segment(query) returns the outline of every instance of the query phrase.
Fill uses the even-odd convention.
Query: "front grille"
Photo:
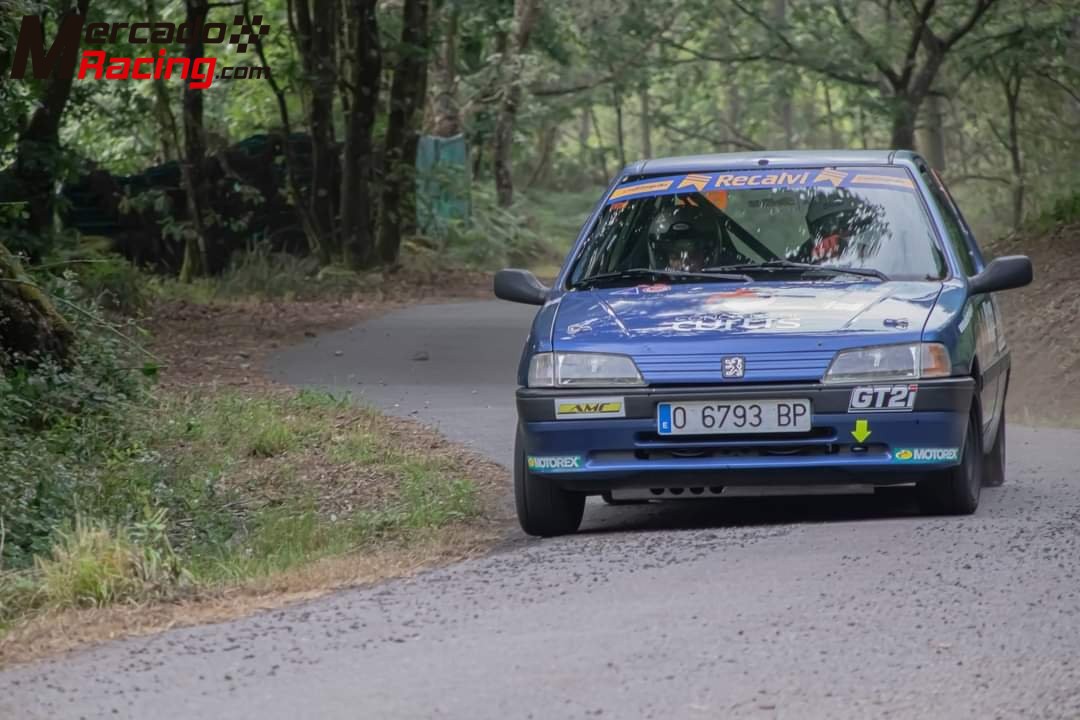
[[[634,356],[634,360],[648,385],[699,384],[715,384],[773,382],[817,381],[822,377],[834,355],[834,351],[806,351],[741,353],[733,348],[731,352],[717,353],[696,353],[646,355]],[[745,359],[744,377],[736,380],[721,377],[722,358],[738,354]]]

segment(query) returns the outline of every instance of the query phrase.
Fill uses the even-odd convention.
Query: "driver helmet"
[[[806,220],[811,239],[811,260],[820,260],[836,258],[844,253],[851,238],[872,222],[864,204],[848,191],[842,189],[830,192],[816,193],[812,199],[807,210]]]
[[[820,235],[837,234],[848,236],[855,234],[871,221],[864,203],[847,190],[842,189],[834,191],[815,193],[807,208],[806,221],[811,235]]]
[[[719,222],[702,208],[687,204],[661,210],[653,220],[649,229],[649,251],[652,268],[692,272],[698,272],[715,264],[720,247],[721,237]]]

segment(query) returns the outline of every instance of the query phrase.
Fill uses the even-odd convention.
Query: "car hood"
[[[857,282],[784,282],[737,285],[726,283],[644,285],[569,292],[561,297],[552,330],[552,343],[555,350],[622,353],[633,356],[648,383],[718,381],[720,358],[729,355],[745,355],[746,381],[819,379],[838,348],[917,340],[942,286],[940,282],[921,281]]]

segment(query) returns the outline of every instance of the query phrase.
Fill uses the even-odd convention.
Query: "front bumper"
[[[590,390],[517,389],[517,407],[522,429],[523,452],[546,477],[569,489],[592,492],[620,489],[702,486],[849,484],[885,485],[912,482],[913,473],[953,466],[959,463],[976,382],[969,377],[919,381],[914,409],[904,412],[848,412],[853,385],[833,386],[818,383]],[[656,408],[661,402],[747,400],[758,398],[808,398],[812,407],[812,430],[797,434],[684,436],[662,436],[657,433]],[[624,418],[556,419],[556,401],[597,396],[622,398]],[[870,436],[858,443],[852,434],[858,420],[866,420]]]

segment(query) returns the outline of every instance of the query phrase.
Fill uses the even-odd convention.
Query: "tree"
[[[453,0],[447,0],[443,5],[439,15],[441,33],[438,49],[434,55],[431,66],[432,92],[430,106],[432,115],[429,130],[432,135],[439,137],[452,137],[464,132],[458,98],[457,65],[457,37],[459,30],[460,4]]]
[[[307,0],[292,0],[290,4],[292,12],[289,16],[304,72],[304,84],[308,91],[307,113],[311,148],[311,182],[305,197],[296,201],[306,203],[311,232],[315,237],[309,237],[309,244],[318,255],[323,264],[329,263],[336,247],[335,238],[338,192],[339,166],[333,119],[334,92],[337,85],[336,42],[337,0],[313,0],[310,7]]]
[[[381,202],[381,221],[378,250],[381,262],[391,266],[397,263],[400,250],[403,223],[407,217],[415,217],[415,167],[421,112],[426,94],[426,80],[428,60],[428,0],[405,0],[402,15],[402,31],[391,90],[389,115],[385,141],[383,186]]]
[[[379,85],[382,62],[376,13],[376,0],[349,0],[347,14],[349,50],[344,55],[344,69],[347,91],[344,98],[346,106],[345,134],[340,191],[342,249],[346,266],[357,269],[372,265],[376,259],[373,237],[375,215],[372,199],[375,195],[371,187],[374,164],[372,133],[378,107]]]
[[[891,147],[914,148],[917,116],[948,56],[979,27],[990,9],[1001,0],[972,0],[961,14],[954,11],[954,6],[939,6],[937,0],[882,5],[832,0],[828,6],[818,1],[797,5],[793,1],[785,9],[789,22],[778,26],[779,0],[767,8],[747,0],[732,0],[733,5],[764,33],[767,44],[761,49],[732,41],[732,51],[723,54],[701,51],[683,42],[674,45],[698,58],[729,64],[760,61],[790,65],[812,71],[838,83],[856,86],[867,92],[882,93],[891,119]],[[983,42],[983,51],[993,51],[993,42]]]
[[[991,64],[992,70],[1001,87],[1006,104],[1007,128],[1003,133],[992,119],[988,120],[995,135],[1008,150],[1012,177],[1011,187],[1012,199],[1012,225],[1015,230],[1020,227],[1023,217],[1025,186],[1024,172],[1019,137],[1019,113],[1020,95],[1024,78],[1024,72],[1019,58],[1013,56],[1003,65],[994,60]]]
[[[45,81],[35,109],[19,135],[13,167],[13,184],[25,198],[27,210],[25,229],[31,236],[39,237],[50,233],[53,227],[55,211],[55,190],[62,161],[59,137],[61,121],[71,93],[73,77],[57,73]],[[58,26],[62,26],[71,15],[79,15],[85,18],[88,10],[89,0],[78,0],[74,7],[66,2],[58,17]],[[44,47],[44,36],[41,41]]]
[[[507,47],[506,54],[500,61],[502,82],[501,97],[495,125],[493,155],[493,170],[498,206],[509,207],[513,201],[512,156],[514,125],[522,93],[521,72],[521,62],[540,11],[540,0],[515,0],[513,27]]]
[[[203,92],[189,83],[184,85],[183,105],[184,156],[181,164],[189,224],[186,230],[183,260],[179,276],[180,282],[191,282],[194,277],[205,274],[209,269],[207,246],[208,225],[204,214],[208,205],[206,198],[207,189],[202,167],[206,152],[205,130],[203,124]],[[188,27],[204,27],[209,13],[209,4],[207,0],[185,0],[185,21]],[[201,32],[190,32],[185,43],[184,55],[191,63],[205,55]]]
[[[152,81],[154,100],[154,114],[158,125],[163,161],[179,160],[181,153],[181,145],[177,126],[165,80],[158,78]],[[159,18],[155,0],[145,0],[145,8],[147,20],[152,25],[158,22]],[[156,54],[161,46],[151,45],[152,52]]]

